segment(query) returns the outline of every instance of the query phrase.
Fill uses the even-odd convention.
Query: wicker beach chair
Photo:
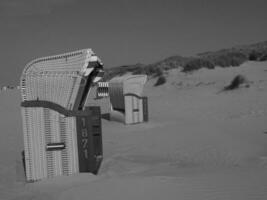
[[[101,88],[98,86],[103,84],[103,82],[100,82],[91,87],[90,92],[86,100],[86,106],[99,106],[101,109],[101,114],[105,115],[110,113],[111,109],[110,99],[109,97],[108,88],[106,87],[103,88],[102,86]],[[107,84],[109,83],[105,82],[105,86],[107,86]]]
[[[27,64],[22,73],[20,84],[22,99],[21,109],[22,113],[24,141],[26,175],[27,181],[33,181],[48,177],[52,177],[60,175],[68,175],[80,172],[89,172],[96,173],[100,165],[102,158],[101,116],[99,107],[86,107],[85,102],[87,97],[90,92],[91,83],[102,69],[102,62],[96,57],[91,49],[85,49],[78,51],[52,56],[37,59]]]
[[[124,75],[126,76],[116,77],[110,80],[109,85],[109,94],[112,107],[111,116],[111,121],[113,117],[117,119],[122,119],[125,124],[133,124],[148,121],[148,114],[147,97],[143,97],[143,88],[147,80],[147,75]]]

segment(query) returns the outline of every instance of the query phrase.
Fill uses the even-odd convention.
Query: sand
[[[126,126],[118,122],[102,121],[103,131],[104,159],[98,176],[87,174],[80,174],[67,177],[58,177],[33,183],[25,183],[20,153],[23,149],[21,120],[19,103],[21,98],[18,90],[0,92],[0,125],[1,129],[0,140],[0,199],[65,199],[154,199],[206,199],[231,199],[235,200],[254,199],[267,199],[267,62],[247,62],[239,67],[231,68],[217,68],[213,70],[202,69],[191,74],[186,75],[176,70],[169,71],[167,83],[161,86],[153,87],[155,79],[150,80],[146,86],[145,92],[149,99],[149,107],[150,119],[149,123]],[[243,87],[236,90],[223,92],[222,89],[238,74],[244,75],[250,82],[250,87]]]

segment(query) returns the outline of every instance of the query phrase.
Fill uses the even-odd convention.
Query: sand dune
[[[104,160],[98,176],[87,174],[81,174],[68,177],[61,177],[25,184],[21,164],[20,152],[23,148],[22,143],[22,132],[20,114],[20,97],[18,91],[1,92],[0,97],[1,124],[0,145],[0,176],[0,199],[126,199],[243,199],[267,199],[267,100],[267,62],[247,62],[239,67],[233,68],[217,68],[213,70],[202,69],[191,74],[186,75],[176,70],[169,71],[167,84],[157,87],[152,87],[156,80],[150,80],[145,89],[149,99],[150,122],[145,124],[126,126],[117,122],[103,121]],[[242,74],[250,81],[250,87],[230,91],[222,92],[223,87],[228,85],[236,74]]]

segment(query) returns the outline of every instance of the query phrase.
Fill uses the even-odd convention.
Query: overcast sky
[[[9,84],[18,84],[21,72],[25,65],[34,58],[56,54],[84,48],[92,48],[97,55],[101,58],[106,67],[139,63],[152,63],[173,55],[193,55],[200,52],[230,47],[239,44],[248,44],[267,40],[267,0],[261,0],[133,0],[98,0],[94,1],[88,0],[0,0],[0,65],[1,69],[0,78],[0,85]]]

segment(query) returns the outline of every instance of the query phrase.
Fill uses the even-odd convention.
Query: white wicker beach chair
[[[90,90],[91,83],[101,69],[102,64],[100,60],[96,57],[91,49],[85,49],[78,51],[52,56],[37,59],[27,64],[22,74],[20,84],[22,99],[22,111],[24,142],[25,159],[26,177],[28,181],[33,181],[48,177],[63,175],[68,175],[80,172],[91,172],[96,173],[101,162],[102,154],[101,126],[100,111],[97,107],[89,108],[85,108],[85,101]],[[89,128],[93,133],[88,133]]]
[[[148,116],[147,97],[143,97],[143,88],[147,80],[147,75],[124,75],[126,76],[116,77],[110,80],[109,85],[109,94],[112,107],[114,112],[111,112],[111,121],[114,113],[114,117],[118,119],[117,115],[121,115],[123,119],[125,124],[131,124],[140,123],[148,120]]]

